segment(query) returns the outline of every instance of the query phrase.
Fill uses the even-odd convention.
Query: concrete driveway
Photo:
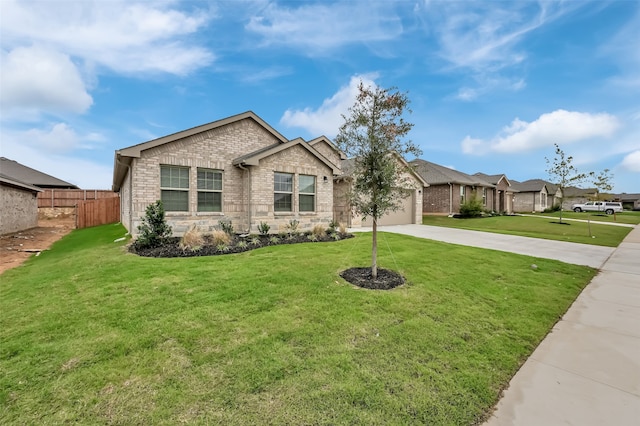
[[[416,237],[463,245],[509,252],[538,257],[558,260],[568,263],[600,268],[615,250],[615,248],[525,237],[443,227],[411,224],[411,225],[380,226],[379,231],[408,235]],[[352,228],[351,232],[366,231],[371,231],[371,228]]]

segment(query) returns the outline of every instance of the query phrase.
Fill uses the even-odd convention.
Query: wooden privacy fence
[[[84,201],[77,201],[76,212],[76,228],[79,229],[106,224],[115,223],[120,221],[120,198],[105,198],[101,199]]]
[[[117,198],[119,194],[112,191],[106,190],[93,190],[71,189],[47,189],[42,192],[38,193],[38,208],[71,207],[75,207],[78,202],[82,201],[102,199],[113,198]]]

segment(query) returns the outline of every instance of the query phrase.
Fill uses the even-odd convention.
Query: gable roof
[[[569,198],[574,197],[584,197],[595,196],[598,192],[597,188],[581,188],[573,186],[569,186],[564,188],[564,196]]]
[[[24,184],[36,186],[42,188],[60,188],[79,189],[76,185],[62,180],[21,164],[13,160],[4,157],[0,157],[0,172],[7,179],[13,180]]]
[[[247,119],[251,119],[270,133],[281,143],[285,144],[289,140],[278,132],[252,111],[246,111],[246,112],[178,132],[132,146],[116,150],[114,158],[114,172],[112,190],[119,191],[133,158],[139,158],[142,151],[153,148],[203,132],[218,128]]]
[[[171,142],[214,129],[246,119],[252,119],[269,132],[277,139],[283,143],[288,141],[286,138],[269,125],[252,111],[248,111],[243,113],[181,131],[152,140],[115,151],[121,156],[134,157],[140,157],[142,151],[166,144]]]
[[[416,171],[414,166],[410,163],[405,160],[401,155],[394,151],[392,154],[398,159],[411,175],[415,177],[423,187],[429,186],[429,183],[425,181],[421,175]],[[343,159],[341,162],[341,173],[340,177],[345,178],[350,177],[354,171],[355,165],[355,157],[350,159]]]
[[[277,143],[272,145],[234,159],[231,163],[235,166],[258,166],[260,160],[277,153],[291,148],[295,146],[300,146],[307,150],[311,154],[317,158],[328,167],[332,169],[333,174],[336,175],[341,171],[310,145],[301,138],[298,138],[285,143]]]
[[[345,160],[347,158],[345,153],[336,146],[330,139],[323,135],[310,141],[308,143],[313,146],[321,142],[325,142],[327,144],[338,153],[339,157],[341,160]]]
[[[505,174],[498,174],[490,175],[479,172],[477,172],[473,174],[485,181],[497,186],[502,179],[506,180],[507,186],[511,186],[511,183]]]
[[[417,159],[410,162],[417,172],[426,182],[432,185],[441,184],[448,184],[452,183],[464,185],[481,186],[493,188],[494,185],[477,176],[468,175],[468,174],[420,159]]]
[[[539,179],[532,179],[522,182],[512,181],[512,186],[520,192],[539,192],[543,190],[544,187],[547,191],[547,193],[555,193],[555,186],[543,180]]]
[[[2,184],[16,188],[36,193],[39,192],[43,192],[43,189],[37,187],[10,177],[0,172],[0,184]]]

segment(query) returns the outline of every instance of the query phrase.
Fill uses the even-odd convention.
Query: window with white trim
[[[188,211],[189,197],[189,167],[161,165],[160,176],[161,199],[165,211]]]
[[[197,168],[197,202],[198,200],[197,209],[200,212],[222,212],[222,171],[202,168]]]
[[[486,206],[487,204],[487,198],[486,189],[484,186],[482,189],[482,193],[483,205]]]
[[[315,187],[316,180],[316,176],[306,175],[299,175],[299,187],[298,191],[299,195],[299,212],[311,212],[315,211],[315,199],[316,185]]]
[[[293,209],[293,174],[276,172],[274,175],[274,212],[291,212]]]
[[[460,204],[464,204],[465,202],[465,187],[464,185],[460,185]]]

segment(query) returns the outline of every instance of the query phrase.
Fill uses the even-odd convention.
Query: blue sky
[[[288,138],[334,137],[348,107],[352,105],[358,80],[408,92],[412,113],[406,118],[415,125],[409,136],[423,151],[421,158],[468,173],[506,174],[511,179],[547,178],[545,157],[554,157],[553,143],[559,144],[581,172],[612,170],[615,192],[640,192],[640,1],[410,1],[186,1],[28,1],[0,0],[0,154],[88,189],[111,188],[114,150],[251,110]]]

